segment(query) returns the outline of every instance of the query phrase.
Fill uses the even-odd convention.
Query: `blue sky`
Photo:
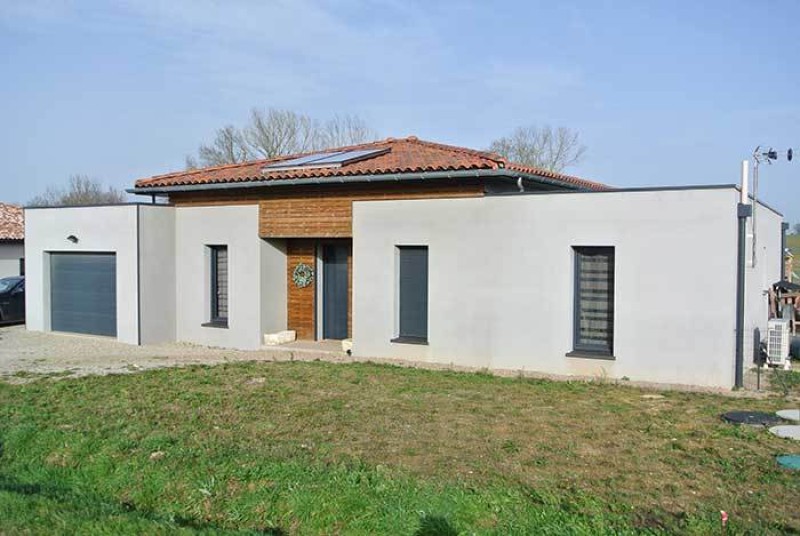
[[[137,178],[183,168],[184,158],[223,124],[243,124],[252,106],[286,108],[324,119],[336,114],[358,114],[383,136],[414,136],[481,149],[521,124],[566,126],[579,131],[588,151],[585,160],[569,172],[619,186],[672,185],[738,182],[739,163],[759,144],[800,148],[800,1],[582,2],[467,2],[387,0],[369,2],[158,0],[102,2],[82,1],[0,0],[0,157],[5,165],[0,199],[24,203],[50,185],[62,184],[71,173],[85,173],[124,188]],[[762,196],[794,222],[800,222],[800,156],[792,163],[782,161],[762,171]]]

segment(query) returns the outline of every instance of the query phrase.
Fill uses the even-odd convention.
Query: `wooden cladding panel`
[[[478,178],[456,181],[437,181],[413,183],[408,182],[363,184],[344,184],[285,187],[278,186],[224,191],[205,191],[174,193],[170,195],[170,202],[177,206],[194,206],[259,205],[259,235],[265,238],[286,238],[297,237],[320,238],[344,238],[352,236],[352,201],[374,200],[475,197],[483,195],[483,184]]]
[[[333,205],[331,213],[317,214],[322,218],[329,218],[334,222],[343,217],[350,218],[352,206],[348,203],[341,204],[341,200],[399,199],[439,198],[456,197],[471,197],[483,195],[483,183],[477,179],[462,179],[457,182],[448,180],[414,183],[404,182],[390,183],[317,185],[286,187],[278,186],[224,190],[212,190],[188,192],[177,192],[169,195],[169,201],[176,206],[205,206],[250,205],[268,201],[275,201],[277,206],[272,207],[278,215],[285,209],[284,217],[292,215],[287,206],[281,207],[279,202],[296,201],[300,203],[313,204],[321,200],[330,201]],[[262,230],[264,217],[262,214]]]
[[[273,192],[260,200],[259,229],[260,235],[265,238],[298,237],[336,238],[352,236],[352,205],[353,201],[391,199],[414,199],[460,197],[475,197],[483,195],[482,185],[477,180],[448,183],[359,185],[332,187],[313,187]]]
[[[301,263],[314,267],[316,263],[315,240],[287,240],[287,289],[288,329],[296,331],[297,339],[308,340],[315,340],[315,303],[316,271],[313,284],[299,289],[293,282],[293,273],[296,266]]]

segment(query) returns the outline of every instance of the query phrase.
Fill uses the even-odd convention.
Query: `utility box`
[[[779,365],[788,368],[789,359],[789,351],[791,339],[790,326],[790,321],[787,319],[774,319],[769,321],[767,335],[767,353],[768,363],[772,365]]]

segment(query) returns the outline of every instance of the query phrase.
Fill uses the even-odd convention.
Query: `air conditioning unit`
[[[790,334],[790,321],[787,319],[774,319],[768,321],[767,342],[767,355],[768,363],[772,365],[788,365],[788,361],[791,335]]]

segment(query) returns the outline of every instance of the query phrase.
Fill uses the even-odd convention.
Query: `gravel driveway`
[[[27,331],[24,326],[0,327],[0,378],[14,382],[45,374],[77,376],[92,374],[126,373],[155,368],[202,364],[214,364],[237,361],[270,361],[322,359],[338,361],[348,359],[344,353],[333,351],[338,347],[326,343],[311,345],[301,343],[253,351],[247,351],[213,348],[183,343],[136,346],[101,337],[47,333]]]

